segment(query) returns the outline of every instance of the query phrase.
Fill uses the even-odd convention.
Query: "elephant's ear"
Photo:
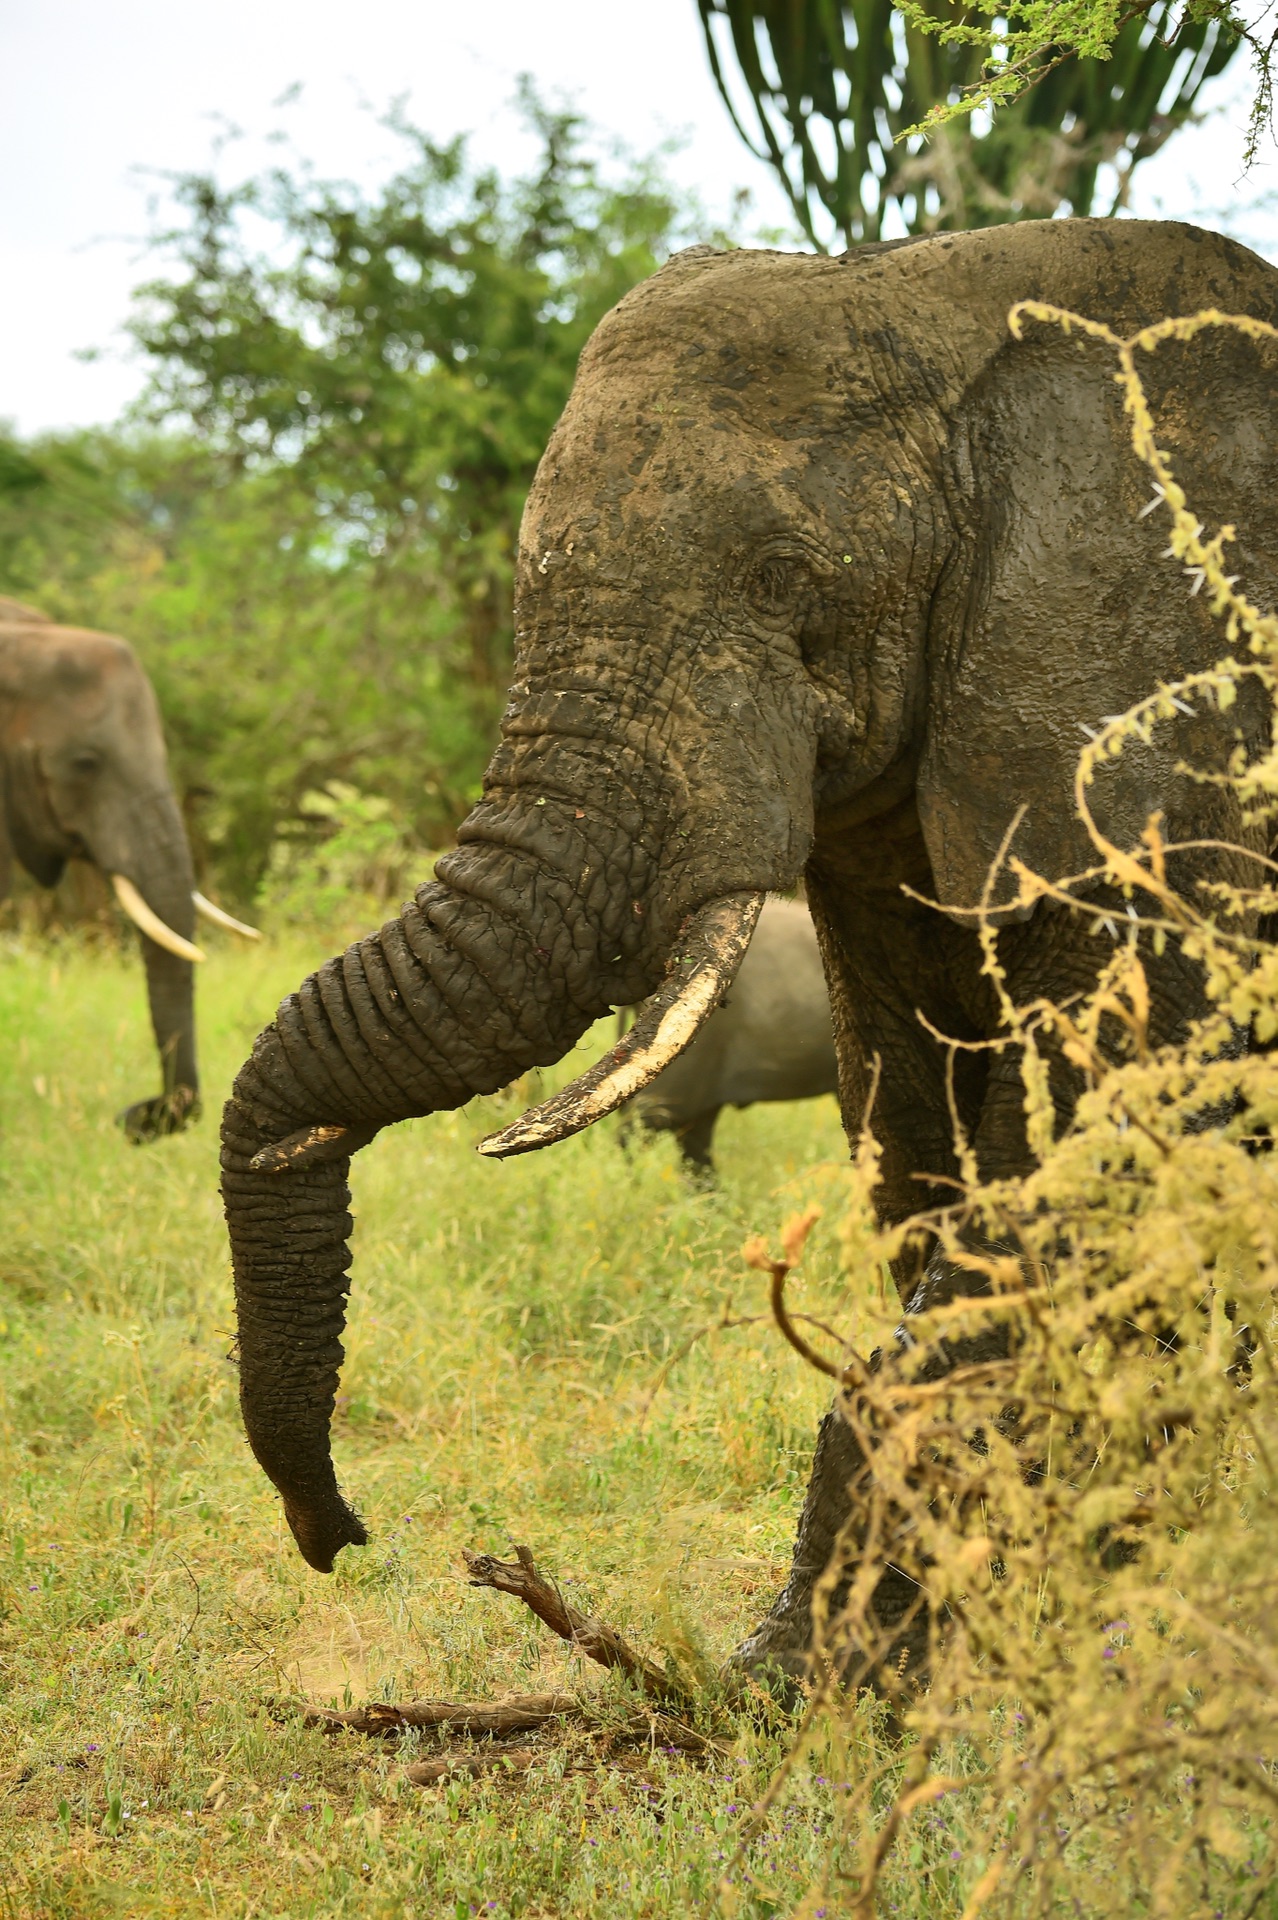
[[[11,872],[11,856],[15,855],[25,869],[40,884],[48,888],[56,886],[64,870],[65,860],[61,854],[53,853],[40,843],[31,823],[44,819],[57,832],[39,776],[35,749],[25,742],[10,747],[4,757],[1,813],[3,817],[4,852]],[[8,890],[8,872],[4,892]]]
[[[1164,552],[1169,525],[1165,508],[1140,517],[1152,496],[1149,472],[1134,456],[1109,355],[1054,333],[1004,348],[970,394],[950,464],[957,543],[931,617],[926,735],[916,787],[939,902],[950,912],[976,906],[1011,821],[1025,809],[1010,850],[1035,871],[1054,880],[1082,872],[1098,858],[1073,801],[1075,770],[1088,730],[1185,673],[1208,666],[1227,651],[1224,632]],[[1238,337],[1215,335],[1141,359],[1163,445],[1204,522],[1236,521],[1245,585],[1261,604],[1271,603],[1278,574],[1273,546],[1272,365]],[[1222,802],[1176,769],[1179,763],[1218,766],[1240,723],[1253,734],[1260,719],[1254,702],[1246,699],[1226,717],[1201,714],[1158,725],[1151,745],[1131,745],[1098,776],[1088,795],[1101,830],[1124,848],[1135,846],[1152,813],[1162,812],[1172,833],[1221,811]],[[1005,909],[1017,882],[1004,870],[990,900]]]

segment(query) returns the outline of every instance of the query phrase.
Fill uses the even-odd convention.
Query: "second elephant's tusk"
[[[257,929],[235,918],[209,900],[200,891],[192,891],[192,899],[198,914],[202,915],[211,922],[251,940],[260,940],[262,936]]]
[[[135,886],[123,874],[113,873],[110,877],[119,905],[146,937],[175,956],[190,962],[202,962],[205,956],[201,949],[175,932],[162,921],[147,904]]]
[[[703,908],[680,934],[666,982],[640,1009],[634,1026],[596,1065],[555,1096],[535,1106],[510,1125],[479,1142],[479,1152],[499,1159],[545,1147],[580,1131],[611,1112],[642,1090],[686,1047],[724,997],[748,946],[765,897],[762,892],[734,895]]]

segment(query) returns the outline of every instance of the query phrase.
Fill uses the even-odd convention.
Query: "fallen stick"
[[[634,1681],[648,1697],[662,1704],[689,1704],[683,1687],[639,1654],[609,1625],[583,1614],[564,1600],[558,1589],[538,1572],[529,1547],[516,1545],[517,1563],[504,1563],[489,1555],[462,1551],[472,1585],[507,1593],[524,1602],[553,1632],[605,1668],[618,1668]]]
[[[303,1713],[303,1725],[333,1734],[348,1731],[372,1737],[394,1738],[411,1728],[438,1729],[455,1734],[501,1736],[540,1729],[554,1720],[590,1722],[589,1703],[569,1694],[514,1695],[493,1703],[453,1703],[438,1701],[375,1703],[344,1711],[310,1708]],[[727,1753],[728,1749],[665,1710],[650,1710],[646,1715],[612,1728],[613,1733],[633,1736],[646,1734],[659,1745],[699,1755],[711,1750]]]
[[[439,1728],[456,1733],[502,1735],[533,1730],[553,1719],[581,1714],[577,1697],[566,1693],[513,1695],[494,1702],[480,1703],[423,1700],[404,1703],[371,1702],[346,1711],[313,1708],[306,1711],[302,1719],[306,1726],[332,1732],[347,1730],[371,1736],[394,1737],[411,1728]]]
[[[533,1748],[517,1749],[497,1749],[472,1755],[453,1755],[412,1765],[404,1769],[401,1777],[412,1784],[422,1786],[434,1784],[450,1776],[463,1775],[474,1776],[504,1767],[514,1773],[526,1772],[539,1756]]]

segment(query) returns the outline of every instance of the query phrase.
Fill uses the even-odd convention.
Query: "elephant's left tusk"
[[[121,907],[143,934],[156,944],[178,957],[191,962],[201,962],[206,958],[201,949],[169,928],[147,904],[133,883],[120,873],[112,873],[111,879],[114,891]]]
[[[202,915],[211,922],[251,940],[260,940],[262,936],[257,929],[235,918],[209,900],[200,891],[192,891],[192,899],[198,914]]]
[[[534,1107],[507,1127],[481,1141],[478,1150],[489,1157],[507,1157],[553,1144],[587,1127],[614,1110],[649,1084],[689,1043],[724,997],[746,951],[765,898],[762,892],[720,898],[701,910],[681,933],[666,983],[641,1007],[634,1026],[596,1065],[558,1094]]]

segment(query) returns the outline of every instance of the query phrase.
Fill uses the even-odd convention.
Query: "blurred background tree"
[[[1031,2],[1007,18],[938,0],[852,0],[697,0],[712,68],[728,110],[752,153],[772,166],[812,244],[849,246],[898,234],[979,227],[1068,210],[1077,215],[1117,212],[1127,200],[1133,170],[1190,118],[1204,82],[1222,71],[1242,42],[1225,6],[1195,9],[1173,0],[1132,7],[1043,8]],[[1103,169],[1113,169],[1102,193]]]
[[[185,221],[157,240],[177,269],[139,289],[132,331],[153,369],[147,394],[127,427],[0,445],[0,590],[35,602],[54,617],[122,632],[136,645],[157,687],[200,861],[233,899],[251,901],[279,839],[333,831],[334,814],[304,804],[330,782],[389,801],[398,829],[422,848],[444,844],[476,795],[509,678],[513,554],[522,503],[539,455],[567,398],[581,347],[602,314],[679,243],[705,236],[653,161],[603,168],[573,113],[548,111],[525,89],[522,106],[541,149],[534,169],[510,183],[470,164],[462,141],[441,146],[400,120],[409,163],[375,195],[285,169],[227,192],[204,173],[174,183]]]
[[[120,427],[0,443],[0,589],[65,620],[123,632],[139,649],[162,703],[197,860],[208,881],[246,908],[264,888],[290,915],[320,869],[311,853],[336,839],[342,873],[413,870],[414,852],[446,844],[476,795],[509,677],[513,556],[522,503],[540,452],[567,397],[581,347],[602,314],[678,245],[708,238],[704,220],[650,159],[603,164],[574,112],[549,110],[525,84],[520,102],[538,154],[525,176],[506,181],[394,116],[406,164],[376,192],[315,178],[300,161],[227,189],[211,171],[170,181],[181,218],[154,242],[167,269],[139,290],[131,330],[151,372],[145,398]],[[1003,39],[1003,79],[988,79],[999,19],[918,0],[697,0],[716,77],[741,130],[782,179],[801,227],[815,245],[1122,204],[1133,167],[1171,135],[1239,43],[1223,13],[1188,17],[1163,0],[1125,15],[1073,0],[1069,45],[1112,47],[1112,58],[1057,58],[1040,44],[1042,20],[1063,21],[1062,0],[1027,0]],[[982,91],[1006,96],[997,111],[963,112]],[[396,860],[365,857],[385,840]]]

